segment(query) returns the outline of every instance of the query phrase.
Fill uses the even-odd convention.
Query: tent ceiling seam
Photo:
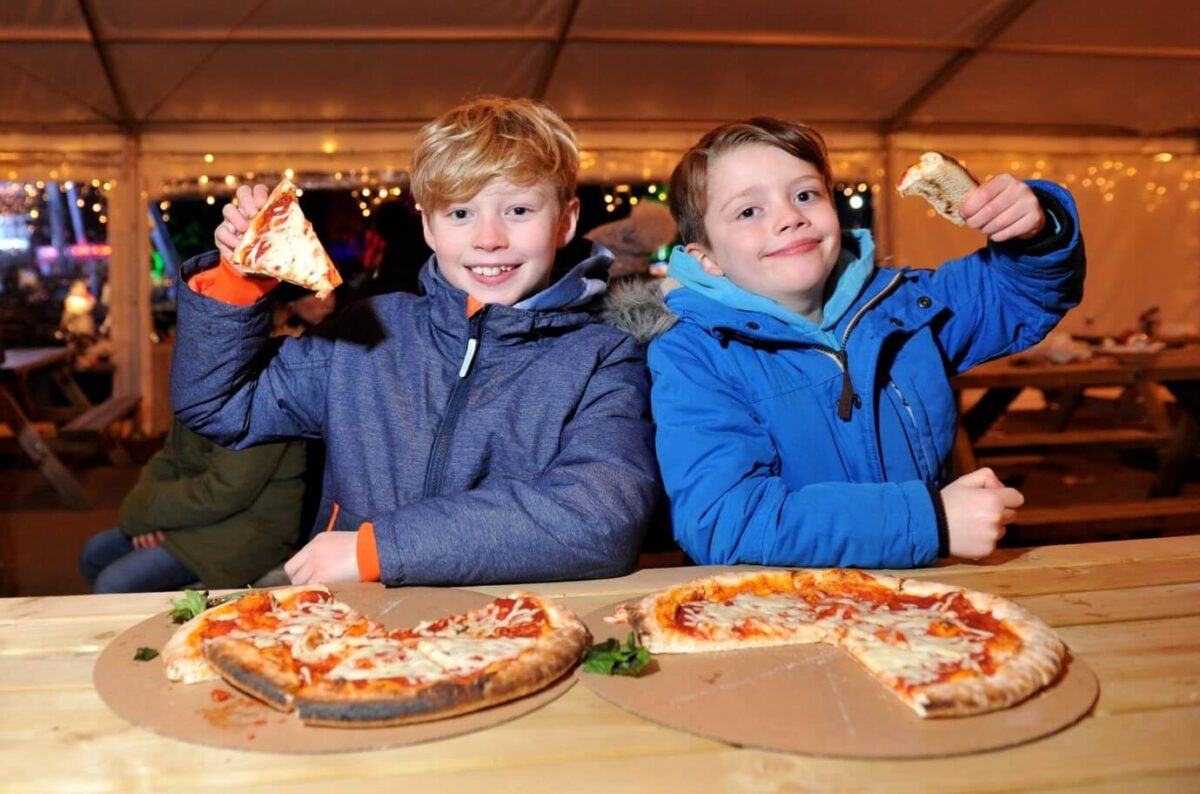
[[[148,120],[156,112],[192,78],[200,69],[204,67],[229,40],[228,34],[225,39],[215,43],[205,54],[200,57],[190,70],[189,70],[146,111],[144,118]],[[245,15],[232,26],[229,32],[230,35],[247,23],[267,4],[268,0],[259,0]]]
[[[569,33],[582,0],[572,0],[565,14],[554,42],[552,51],[547,59],[546,66],[539,78],[531,97],[543,101],[551,80],[556,70]]]
[[[133,132],[136,126],[136,120],[131,112],[125,92],[123,87],[117,79],[106,47],[101,40],[95,21],[94,10],[92,6],[93,0],[77,0],[77,4],[82,17],[88,30],[92,46],[100,62],[101,67],[118,108],[119,114],[118,124],[127,132]]]
[[[952,79],[960,73],[982,51],[1031,7],[1036,0],[1012,0],[981,33],[973,46],[959,50],[936,72],[904,102],[887,122],[886,126],[887,132],[895,132],[907,124],[915,112]]]

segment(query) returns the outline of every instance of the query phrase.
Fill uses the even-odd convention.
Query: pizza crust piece
[[[961,210],[967,198],[980,184],[963,165],[953,158],[938,152],[927,152],[904,172],[897,186],[898,193],[903,196],[915,195],[924,198],[939,215],[960,226],[966,225]]]

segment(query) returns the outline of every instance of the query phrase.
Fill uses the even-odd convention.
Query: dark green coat
[[[136,485],[121,505],[119,527],[128,537],[163,530],[167,550],[190,569],[210,588],[244,587],[294,553],[301,540],[300,518],[306,462],[304,441],[266,444],[238,451],[228,450],[196,434],[175,420],[162,450],[151,458]]]

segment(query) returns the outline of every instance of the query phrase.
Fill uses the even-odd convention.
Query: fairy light
[[[212,195],[208,195],[205,199],[206,204],[211,205],[215,204],[215,199]]]
[[[283,172],[287,179],[292,180],[294,177],[294,169],[288,168]]]
[[[214,162],[214,155],[210,153],[206,153],[203,157],[204,163],[210,163]]]

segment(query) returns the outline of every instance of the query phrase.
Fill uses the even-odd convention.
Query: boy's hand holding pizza
[[[266,202],[269,192],[265,185],[259,184],[252,188],[248,185],[240,185],[236,190],[237,204],[228,203],[223,206],[222,213],[224,220],[215,230],[214,239],[221,256],[226,262],[232,262],[233,250],[237,247],[254,216]]]
[[[1045,216],[1037,196],[1027,184],[1006,173],[1002,173],[983,184],[968,196],[962,207],[962,216],[968,227],[977,229],[985,234],[994,242],[1003,242],[1012,239],[1028,239],[1038,234],[1045,225]]]

